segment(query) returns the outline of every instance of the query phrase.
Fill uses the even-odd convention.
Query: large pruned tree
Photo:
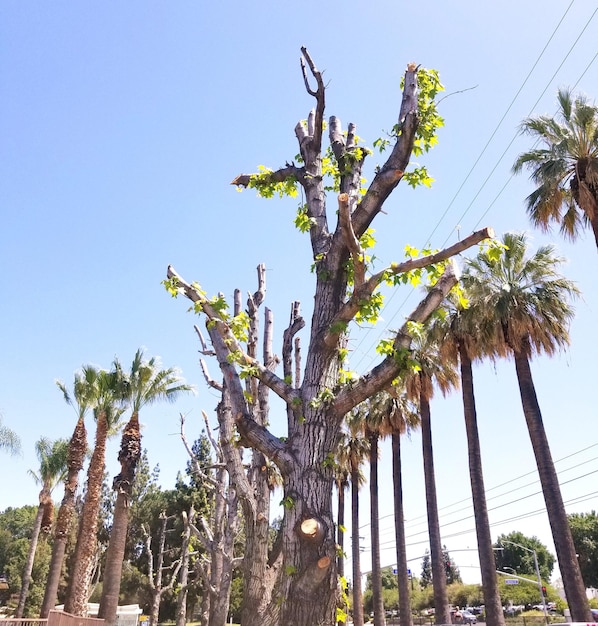
[[[338,118],[331,117],[328,124],[330,147],[325,155],[322,150],[324,126],[325,90],[323,78],[306,49],[302,47],[302,70],[306,90],[315,100],[315,109],[295,128],[300,150],[300,162],[288,164],[279,170],[237,175],[232,184],[255,188],[264,196],[301,188],[305,200],[296,219],[297,226],[310,234],[316,279],[314,307],[301,385],[295,386],[242,348],[247,326],[247,315],[228,316],[223,296],[208,297],[198,284],[187,282],[169,266],[165,286],[173,296],[184,294],[205,318],[211,343],[225,380],[235,424],[244,445],[258,450],[277,465],[283,477],[285,513],[281,529],[283,562],[264,623],[276,621],[291,626],[334,625],[339,600],[332,495],[334,456],[345,414],[378,391],[386,389],[410,365],[408,356],[413,327],[425,322],[458,280],[457,270],[449,258],[492,235],[488,228],[475,233],[449,248],[372,272],[365,253],[370,225],[403,178],[412,184],[429,180],[423,167],[407,172],[412,153],[420,154],[435,143],[439,119],[433,99],[441,87],[436,73],[411,64],[406,69],[400,114],[391,139],[378,144],[391,150],[387,160],[377,170],[368,188],[362,191],[362,167],[369,152],[358,145],[353,123],[345,134]],[[354,320],[371,321],[376,318],[383,301],[378,288],[385,283],[400,284],[406,274],[432,266],[435,283],[398,331],[381,345],[381,362],[360,377],[349,378],[344,370],[349,324]],[[243,382],[244,377],[255,378],[281,398],[287,407],[287,437],[276,437],[267,426],[254,418]],[[326,188],[338,191],[338,205],[327,211]],[[332,174],[332,186],[324,177],[329,170]]]

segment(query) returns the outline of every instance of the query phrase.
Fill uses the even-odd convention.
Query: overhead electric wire
[[[537,473],[537,468],[529,471],[485,490],[486,494],[520,480],[526,477]],[[560,463],[598,446],[597,442],[562,457],[554,461],[555,466]],[[439,508],[439,513],[453,507],[466,502],[471,502],[471,495],[455,502],[443,506]],[[583,462],[565,469],[559,470],[558,474],[574,469],[594,460],[598,457],[594,458]],[[498,495],[500,496],[490,496],[487,501],[514,492],[521,488],[514,489]],[[405,521],[409,523],[415,522],[421,519],[427,519],[425,514]],[[381,517],[378,520],[383,520],[394,516],[394,512]],[[369,526],[371,522],[366,522],[358,527],[360,530]],[[529,486],[535,483],[528,483]],[[539,478],[538,480],[533,482],[539,482]]]
[[[522,90],[569,11],[575,0],[572,0],[562,16],[520,87],[498,123],[484,147],[455,194],[426,241],[429,241],[438,228],[466,182],[497,132],[505,117]],[[598,11],[597,7],[589,18],[548,82],[531,109],[530,115],[549,87],[551,83],[589,26]],[[507,152],[517,137],[518,133],[516,133],[501,155],[460,218],[457,222],[458,225],[470,210],[473,204],[492,176]],[[489,206],[476,223],[475,229],[487,214],[514,176],[510,176]],[[389,324],[396,318],[414,292],[410,291],[390,319]],[[356,364],[358,367],[368,356],[371,358],[371,349],[363,352]],[[363,336],[352,351],[356,353],[366,340],[369,333],[363,333]],[[581,75],[575,83],[576,86],[596,59],[597,53],[586,67]],[[391,293],[382,310],[387,310],[390,303],[397,294],[397,289]],[[442,245],[445,246],[451,234],[449,234]],[[454,226],[451,233],[455,230]]]

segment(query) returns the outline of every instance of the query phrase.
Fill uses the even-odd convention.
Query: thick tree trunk
[[[420,407],[425,486],[431,562],[436,624],[450,624],[451,620],[447,594],[446,572],[444,568],[436,492],[429,401],[422,393],[420,399]]]
[[[486,502],[475,401],[471,360],[464,346],[459,345],[460,357],[461,383],[468,448],[469,469],[479,557],[487,626],[505,626],[504,616],[497,580],[495,557],[492,542]]]
[[[97,546],[97,537],[98,515],[101,501],[102,485],[105,468],[105,457],[107,426],[105,415],[98,414],[95,445],[88,469],[87,492],[81,516],[74,557],[73,566],[70,573],[69,585],[65,605],[65,612],[80,616],[85,616],[87,612],[87,605],[94,566]]]
[[[115,626],[117,619],[117,613],[125,550],[128,527],[129,503],[128,505],[129,496],[122,491],[117,494],[114,510],[113,522],[106,556],[105,569],[103,579],[102,595],[98,613],[98,617],[104,619],[105,626]]]
[[[68,473],[65,481],[64,494],[58,514],[55,529],[50,566],[40,615],[43,619],[47,618],[50,610],[54,608],[56,604],[65,552],[74,512],[79,473],[83,467],[87,446],[87,435],[83,418],[79,418],[69,444],[68,467]]]
[[[565,593],[571,614],[572,621],[577,622],[592,621],[590,610],[565,508],[563,502],[559,484],[543,422],[527,355],[522,351],[514,353],[517,376],[524,413],[537,465],[549,520],[563,582]]]
[[[40,493],[40,501],[31,535],[29,551],[25,564],[22,579],[18,605],[15,614],[15,618],[22,618],[31,580],[31,575],[33,568],[39,535],[41,530],[42,520],[44,513],[44,505],[42,501],[45,492]]]
[[[352,609],[354,626],[364,626],[364,617],[360,559],[359,515],[359,469],[356,467],[351,469],[352,537],[352,571],[353,587],[352,591],[353,603]]]
[[[412,626],[411,592],[406,555],[406,542],[404,522],[403,496],[402,489],[401,444],[401,434],[395,431],[392,435],[393,481],[394,508],[398,587],[399,597],[399,613],[401,626]]]
[[[370,435],[370,510],[371,532],[372,583],[373,599],[374,626],[385,626],[386,623],[382,593],[380,550],[379,523],[378,484],[378,435],[375,433]]]
[[[138,414],[135,410],[123,431],[118,459],[121,465],[121,473],[114,478],[113,487],[117,492],[112,527],[106,557],[105,571],[103,581],[102,595],[99,608],[98,617],[105,619],[105,626],[116,626],[117,614],[129,519],[129,504],[137,467],[141,453],[141,437]]]

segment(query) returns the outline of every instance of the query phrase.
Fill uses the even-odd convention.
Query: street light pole
[[[548,618],[545,599],[544,595],[542,582],[540,574],[536,551],[520,544],[506,539],[502,539],[500,543],[506,543],[511,544],[532,553],[534,558],[534,564],[536,572],[538,583],[538,587],[540,592],[544,615],[546,624],[548,624]]]

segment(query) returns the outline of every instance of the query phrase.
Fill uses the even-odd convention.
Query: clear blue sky
[[[251,191],[239,194],[228,183],[238,173],[254,171],[259,163],[278,168],[298,152],[293,128],[312,108],[299,71],[299,47],[306,44],[328,82],[327,113],[355,123],[367,146],[394,125],[398,114],[400,77],[409,61],[438,69],[450,95],[440,106],[446,121],[437,149],[423,160],[436,180],[432,190],[399,188],[376,223],[380,265],[402,258],[404,244],[440,246],[487,224],[497,231],[529,230],[535,246],[553,239],[530,231],[522,202],[531,189],[525,175],[512,179],[509,171],[515,156],[530,144],[517,135],[517,124],[530,113],[554,113],[556,88],[569,85],[595,98],[598,93],[598,20],[591,2],[583,1],[419,3],[373,2],[232,3],[138,1],[90,3],[4,1],[0,6],[0,207],[3,227],[0,232],[3,295],[0,334],[0,409],[5,424],[17,431],[23,441],[23,457],[0,456],[0,508],[36,503],[38,490],[26,470],[37,467],[33,444],[41,436],[70,437],[75,419],[54,384],[56,377],[72,383],[73,372],[86,362],[108,367],[115,355],[127,363],[140,345],[168,366],[178,365],[199,393],[174,405],[155,407],[141,415],[151,465],[160,464],[163,485],[170,488],[187,459],[177,434],[179,412],[188,414],[187,432],[191,440],[201,431],[201,408],[211,411],[217,398],[202,383],[192,317],[183,301],[172,301],[160,285],[169,262],[186,278],[199,281],[209,293],[254,290],[257,263],[267,264],[267,305],[274,311],[278,338],[287,323],[292,300],[300,300],[308,317],[313,285],[308,237],[294,230],[295,201],[258,200]],[[595,277],[596,248],[589,234],[574,246],[553,238],[570,262],[562,269],[584,292],[572,328],[572,348],[558,358],[535,360],[532,368],[555,460],[571,456],[557,465],[570,512],[596,509],[593,474],[597,471],[596,405],[591,399],[598,299]],[[490,515],[494,534],[519,530],[552,545],[538,483],[514,490],[537,479],[518,395],[513,363],[478,366],[475,379],[487,489],[533,472],[492,492]],[[444,539],[466,581],[479,579],[474,552],[457,552],[475,547],[462,411],[458,395],[433,401],[433,432],[442,523]],[[422,468],[419,436],[405,444],[405,485],[410,559],[422,554],[426,546]],[[363,372],[376,362],[373,347],[387,326],[395,329],[417,301],[417,295],[400,292],[390,300],[379,326],[352,339],[352,366]],[[390,514],[391,484],[388,470],[382,477],[383,516]],[[383,541],[391,538],[391,517],[383,523]],[[110,472],[115,473],[116,443],[110,447]],[[364,528],[364,570],[367,566],[368,528]],[[383,562],[394,563],[393,550],[385,551]],[[364,490],[364,524],[367,520],[367,494]],[[283,423],[273,414],[274,429]]]

